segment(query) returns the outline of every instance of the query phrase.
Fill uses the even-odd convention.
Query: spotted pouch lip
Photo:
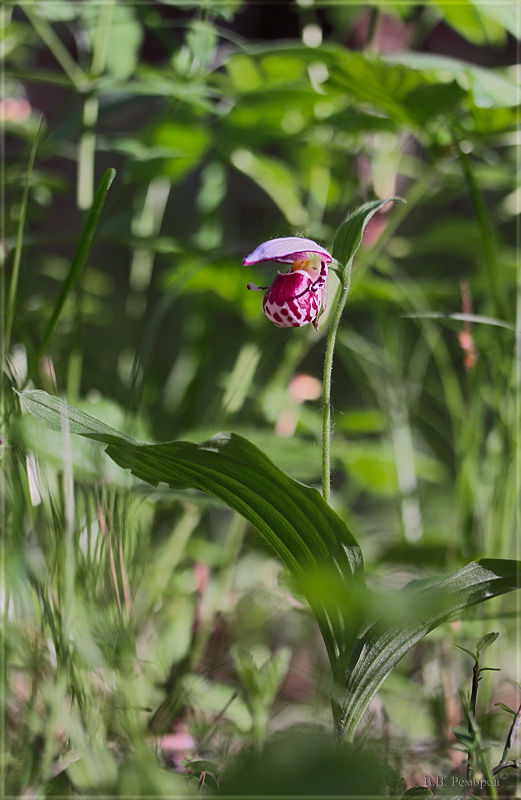
[[[263,308],[269,320],[278,327],[300,327],[316,320],[322,305],[322,289],[312,290],[314,282],[309,273],[301,270],[281,274],[280,271],[266,293],[263,303]]]

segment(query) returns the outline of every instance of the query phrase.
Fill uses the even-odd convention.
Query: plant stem
[[[502,303],[500,299],[497,281],[498,270],[497,263],[497,249],[493,231],[487,209],[480,189],[472,168],[471,162],[467,155],[461,148],[459,141],[455,137],[455,143],[463,173],[472,202],[482,242],[484,267],[490,300],[494,315],[502,319],[503,313]]]
[[[23,235],[32,174],[37,148],[39,137],[42,129],[43,119],[42,115],[36,129],[30,153],[23,196],[20,213],[11,279],[9,287],[9,292],[6,313],[6,319],[4,335],[4,340],[6,344],[6,351],[9,347],[9,341],[14,318],[15,308],[23,242]]]
[[[327,503],[330,503],[331,450],[331,383],[335,343],[340,322],[350,288],[352,262],[352,258],[347,266],[343,268],[340,274],[341,282],[341,289],[328,335],[324,366],[322,405],[322,472],[323,496]]]
[[[469,715],[468,732],[472,735],[474,731],[477,700],[478,686],[480,678],[479,675],[479,660],[476,660],[473,669],[471,695],[469,709]],[[466,774],[466,779],[467,783],[471,782],[474,768],[474,753],[469,749],[467,755],[468,756]]]
[[[42,40],[47,46],[77,91],[81,92],[85,90],[88,84],[88,81],[83,71],[74,60],[68,51],[54,31],[48,21],[33,11],[30,3],[24,2],[20,4],[25,14]]]
[[[520,705],[515,715],[510,729],[508,734],[502,756],[501,761],[499,766],[505,765],[510,750],[513,746],[517,731],[521,722],[521,705]]]
[[[22,388],[26,386],[45,351],[60,317],[64,306],[76,283],[86,263],[108,190],[116,174],[115,169],[108,169],[101,180],[92,205],[87,215],[73,259],[67,276],[61,287],[51,318],[48,324],[41,343],[29,366],[25,382]]]

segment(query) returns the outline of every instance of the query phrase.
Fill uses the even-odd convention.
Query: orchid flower
[[[279,327],[300,327],[311,322],[317,330],[318,320],[326,305],[326,293],[325,286],[328,270],[328,265],[332,260],[332,256],[322,247],[310,239],[297,237],[283,237],[264,242],[243,260],[244,265],[248,266],[267,261],[291,265],[289,271],[283,273],[279,271],[275,279],[269,287],[259,287],[253,284],[248,284],[249,290],[267,290],[263,302],[264,311],[270,321]]]

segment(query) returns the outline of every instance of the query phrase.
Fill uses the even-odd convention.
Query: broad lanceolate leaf
[[[355,642],[347,672],[347,691],[342,705],[344,730],[347,739],[353,739],[364,713],[384,680],[404,654],[425,635],[450,617],[473,605],[521,587],[521,562],[512,560],[485,559],[470,564],[434,586],[421,590],[412,592],[406,587],[402,592],[410,598],[410,607],[415,610],[414,618],[404,623],[388,624],[378,621],[366,628]]]
[[[325,502],[318,490],[306,486],[290,478],[273,464],[258,448],[242,437],[232,433],[223,433],[204,443],[174,442],[154,445],[139,443],[62,401],[41,391],[27,391],[19,394],[30,413],[49,427],[59,431],[67,424],[72,432],[103,442],[107,445],[106,452],[120,466],[131,470],[134,475],[155,486],[163,482],[176,489],[198,489],[219,499],[241,514],[258,529],[298,581],[312,573],[332,568],[348,591],[355,578],[357,583],[363,582],[363,561],[359,546],[343,521]],[[333,671],[338,673],[339,655],[344,650],[342,611],[323,604],[314,594],[309,602],[316,616],[330,656]]]
[[[397,197],[387,199],[368,202],[357,209],[341,224],[336,233],[332,250],[332,255],[343,267],[347,268],[352,260],[361,243],[364,230],[370,219],[380,210],[388,204],[396,201],[404,202],[402,198]]]
[[[480,639],[476,647],[478,653],[485,649],[489,647],[496,641],[499,636],[499,632],[492,632],[487,634]]]
[[[502,560],[484,560],[469,565],[438,584],[416,591],[406,588],[398,598],[405,607],[413,609],[406,621],[389,621],[388,617],[371,621],[360,630],[360,619],[375,618],[371,611],[372,597],[363,586],[363,564],[360,548],[345,524],[325,502],[319,492],[293,480],[275,466],[258,448],[236,434],[224,433],[200,444],[181,442],[152,445],[137,442],[62,401],[41,391],[20,392],[21,400],[36,418],[58,431],[68,427],[73,432],[106,443],[107,453],[116,463],[153,486],[163,482],[176,489],[194,488],[218,498],[250,521],[265,538],[299,582],[317,619],[327,648],[336,688],[347,680],[347,690],[339,704],[335,696],[334,708],[337,725],[352,740],[363,715],[382,682],[402,656],[428,632],[450,617],[468,607],[521,586],[521,562]],[[362,613],[357,616],[356,603],[363,605]],[[325,587],[322,578],[329,573],[330,581]]]

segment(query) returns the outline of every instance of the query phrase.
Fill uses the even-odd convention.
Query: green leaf
[[[347,692],[342,703],[345,734],[348,739],[353,740],[364,713],[384,680],[404,654],[425,635],[446,620],[465,609],[491,598],[521,587],[521,562],[512,560],[484,559],[479,562],[473,562],[436,585],[416,591],[406,588],[398,595],[408,599],[409,606],[414,610],[414,618],[404,622],[394,623],[378,621],[369,626],[359,635],[352,652],[348,668]]]
[[[472,657],[475,662],[478,663],[478,660],[475,653],[474,653],[468,649],[462,646],[455,644],[455,648],[456,647],[467,654]]]
[[[291,651],[287,648],[282,648],[263,664],[259,667],[255,662],[250,652],[238,647],[233,647],[231,653],[237,673],[250,701],[258,701],[265,707],[269,706],[275,697],[287,673],[291,658]]]
[[[228,62],[226,67],[234,88],[238,92],[252,92],[259,88],[263,82],[262,76],[254,60],[245,55],[239,54],[233,56]]]
[[[346,219],[338,228],[333,242],[332,255],[339,263],[345,267],[349,265],[361,243],[364,230],[367,224],[372,217],[386,205],[395,201],[404,202],[402,198],[394,197],[389,199],[372,201],[363,205],[350,215]]]
[[[363,581],[363,561],[360,548],[344,522],[326,503],[317,489],[307,487],[290,478],[273,464],[259,449],[242,437],[232,433],[223,433],[203,443],[177,442],[154,445],[139,443],[71,406],[61,399],[38,390],[18,393],[30,413],[53,430],[61,430],[68,424],[71,431],[107,444],[106,452],[119,466],[131,470],[135,476],[155,486],[163,482],[175,489],[197,489],[219,499],[245,517],[264,537],[299,582],[309,575],[331,568],[347,588]],[[338,674],[339,664],[345,649],[344,626],[341,609],[336,609],[311,593],[309,601],[323,635],[334,674]]]
[[[483,5],[483,11],[469,0],[460,0],[456,3],[445,0],[435,0],[436,5],[441,9],[448,24],[469,41],[477,46],[496,45],[505,45],[505,32],[502,25],[487,18],[486,13],[487,6]]]
[[[161,161],[160,173],[165,174],[173,180],[178,181],[199,164],[211,145],[210,133],[203,126],[199,127],[169,120],[160,123],[150,137],[151,141],[145,142],[161,149],[162,155],[167,157],[165,161]]]
[[[513,3],[499,2],[495,3],[479,4],[479,9],[481,14],[498,23],[506,30],[512,34],[516,39],[520,39],[520,30],[517,4]]]
[[[407,790],[402,796],[402,800],[426,800],[433,796],[433,792],[427,787],[418,786],[414,786]]]
[[[112,23],[110,31],[106,65],[107,70],[118,79],[127,79],[133,75],[139,62],[140,50],[144,36],[143,31],[132,6],[119,4],[114,6]]]
[[[39,348],[28,369],[27,381],[30,378],[46,349],[57,324],[66,302],[76,283],[85,265],[108,191],[117,173],[114,169],[107,169],[99,185],[91,207],[89,211],[67,276],[62,286],[56,302],[54,310]]]
[[[516,711],[515,711],[506,705],[500,702],[494,704],[499,707],[503,710],[513,715],[514,716],[516,715]]]
[[[497,640],[499,636],[499,632],[491,632],[480,639],[477,645],[477,651],[479,652],[489,647]]]
[[[249,177],[265,191],[286,217],[289,223],[296,226],[302,225],[307,222],[308,214],[301,201],[298,184],[293,174],[285,163],[271,157],[256,154],[250,150],[241,148],[234,151],[231,156],[231,160],[234,166]]]
[[[454,735],[468,750],[473,751],[476,745],[476,740],[474,734],[469,732],[467,729],[460,726],[451,728]]]
[[[411,69],[423,71],[426,78],[430,75],[434,79],[444,81],[456,80],[462,87],[469,92],[476,106],[480,108],[507,108],[517,105],[517,85],[499,72],[472,64],[458,59],[435,54],[414,52],[385,54],[385,61],[396,65],[398,63]]]
[[[465,97],[466,92],[455,80],[450,83],[424,83],[409,93],[403,103],[419,126],[424,126],[428,121],[441,114],[446,113],[457,105]]]
[[[35,417],[57,431],[69,426],[71,431],[105,443],[107,454],[120,466],[131,470],[134,475],[155,486],[163,482],[176,489],[198,489],[222,501],[242,515],[257,528],[295,577],[307,597],[323,635],[337,688],[347,676],[347,691],[340,701],[334,697],[334,708],[342,707],[342,719],[335,715],[347,738],[352,740],[365,711],[383,681],[403,655],[427,633],[452,616],[472,605],[521,587],[521,561],[490,559],[471,564],[444,580],[428,588],[407,587],[396,596],[403,609],[410,610],[405,621],[392,615],[371,612],[372,593],[365,591],[363,580],[363,563],[360,548],[345,524],[325,502],[319,492],[290,479],[250,442],[233,433],[224,433],[200,444],[181,442],[152,445],[136,442],[57,398],[40,391],[19,392],[23,402]],[[368,623],[358,633],[349,654],[353,630],[365,613]],[[356,608],[357,604],[364,608],[362,615]],[[323,579],[330,571],[327,584]]]

